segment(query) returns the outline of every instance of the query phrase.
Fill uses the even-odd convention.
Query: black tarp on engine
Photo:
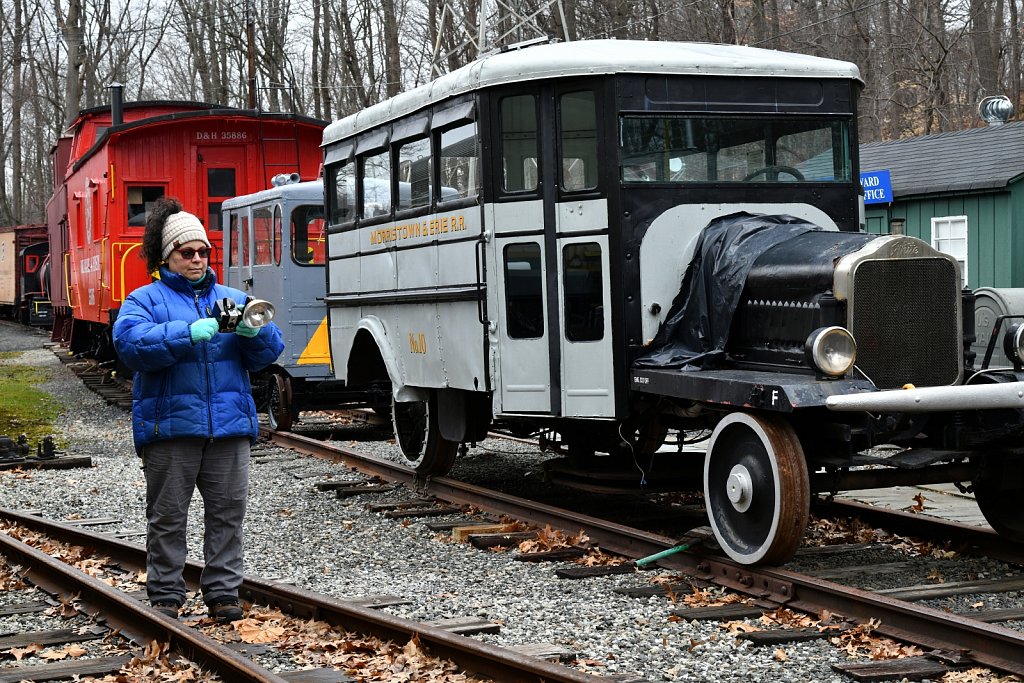
[[[702,232],[694,251],[694,256],[685,273],[680,291],[675,298],[664,322],[646,351],[633,362],[636,367],[681,367],[685,369],[710,369],[719,365],[725,356],[725,350],[732,321],[743,291],[748,272],[760,255],[777,244],[811,231],[822,230],[820,226],[789,215],[758,215],[742,212],[714,219]]]

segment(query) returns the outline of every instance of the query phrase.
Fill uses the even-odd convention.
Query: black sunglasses
[[[180,248],[173,250],[178,253],[186,260],[192,260],[197,253],[203,259],[208,259],[211,253],[211,248],[205,247],[197,249],[185,247],[187,248]]]

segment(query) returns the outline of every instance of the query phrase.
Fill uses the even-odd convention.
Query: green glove
[[[257,336],[262,328],[253,328],[247,325],[243,322],[239,322],[236,326],[235,333],[243,337],[250,338]]]
[[[219,321],[213,318],[203,318],[191,324],[189,329],[192,342],[194,343],[211,340],[219,331]]]

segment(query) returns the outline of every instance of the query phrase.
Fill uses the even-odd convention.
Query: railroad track
[[[483,643],[437,625],[409,621],[366,606],[386,604],[388,598],[379,596],[359,601],[339,600],[257,577],[246,577],[239,593],[246,601],[279,611],[297,620],[315,620],[342,630],[333,635],[319,630],[310,636],[318,640],[358,636],[397,643],[399,647],[413,642],[433,657],[453,661],[460,671],[488,680],[512,683],[525,683],[543,680],[555,683],[586,683],[599,678],[526,654]],[[137,646],[153,641],[169,643],[172,652],[181,654],[227,681],[289,682],[353,680],[328,669],[275,674],[187,624],[161,615],[138,600],[4,533],[0,535],[0,552],[10,563],[22,566],[25,579],[66,602],[73,596],[85,612],[102,619],[110,630],[130,638]],[[70,545],[86,547],[123,572],[139,574],[145,567],[145,547],[106,535],[12,510],[0,509],[2,523],[44,534],[50,539]],[[40,666],[0,669],[0,682],[30,680],[45,673]],[[191,591],[197,588],[202,565],[189,561],[184,575]],[[123,658],[82,666],[97,668],[124,666]],[[290,640],[289,647],[295,650],[296,644]]]
[[[888,594],[857,587],[856,570],[839,577],[813,565],[814,551],[802,551],[792,566],[802,568],[799,572],[786,569],[754,569],[736,565],[714,554],[698,533],[693,548],[661,559],[656,565],[662,569],[679,571],[689,583],[653,589],[668,594],[693,586],[712,585],[724,587],[746,597],[747,605],[730,610],[680,611],[679,619],[713,618],[725,620],[738,613],[768,614],[782,606],[817,615],[824,610],[843,616],[850,624],[874,624],[873,631],[919,647],[929,654],[923,658],[904,658],[899,665],[881,663],[903,675],[935,675],[936,671],[976,664],[1006,673],[1023,674],[1021,634],[999,625],[1000,620],[1022,619],[1013,611],[956,615],[941,606],[942,595],[994,594],[1000,590],[1013,590],[1018,573],[1002,584],[992,581],[949,581],[938,587],[922,583],[904,586],[905,592]],[[539,528],[547,524],[569,532],[584,531],[593,544],[631,559],[643,558],[677,546],[681,537],[679,533],[641,531],[630,526],[535,503],[443,478],[420,481],[405,468],[384,461],[362,458],[353,450],[323,444],[319,440],[297,434],[271,434],[276,443],[307,453],[340,461],[367,474],[407,486],[412,497],[405,510],[381,511],[402,518],[430,515],[429,506],[466,505],[515,518]],[[873,524],[905,534],[951,543],[960,552],[974,552],[1012,564],[1016,573],[1022,560],[1019,548],[1005,544],[990,533],[925,517],[838,502],[816,508],[826,515],[855,515]],[[847,565],[859,565],[863,548],[855,544],[815,552],[820,558],[848,553]],[[351,432],[324,419],[317,435]],[[892,564],[860,567],[861,575],[893,570]],[[850,676],[883,677],[878,669],[857,671]],[[773,634],[775,639],[811,637],[811,633]],[[415,498],[438,499],[442,504],[412,505]],[[353,495],[373,494],[374,486],[367,486]],[[481,534],[481,543],[495,542]]]
[[[716,585],[749,597],[751,614],[762,614],[783,607],[811,615],[833,613],[849,624],[869,625],[874,632],[918,647],[927,655],[901,663],[900,675],[913,675],[925,670],[930,677],[937,671],[974,665],[1024,677],[1024,633],[1002,626],[999,622],[1024,619],[1021,610],[1005,610],[968,615],[949,612],[922,602],[957,595],[981,595],[1024,590],[1024,548],[1007,544],[990,531],[930,518],[883,511],[850,504],[832,503],[827,509],[844,514],[871,514],[873,523],[943,542],[953,541],[959,552],[975,552],[1008,562],[1010,575],[987,580],[911,585],[886,592],[856,588],[857,571],[816,576],[811,565],[806,573],[783,568],[742,566],[716,554],[706,546],[707,533],[696,532],[689,537],[670,537],[443,477],[418,479],[414,473],[398,464],[363,455],[355,450],[292,433],[271,433],[270,438],[277,444],[319,457],[331,458],[372,477],[406,486],[418,496],[431,498],[439,505],[461,505],[512,518],[542,528],[548,525],[571,533],[582,530],[593,545],[634,560],[649,557],[689,544],[689,549],[671,553],[656,561],[659,568],[679,571],[698,585]],[[859,566],[861,577],[893,571],[892,564]],[[882,676],[881,670],[895,666],[890,662],[857,669],[857,676]],[[819,556],[847,551],[855,559],[864,546],[848,545],[818,552]],[[774,633],[775,642],[805,638],[813,633]],[[664,593],[690,590],[689,585],[655,589]],[[704,614],[679,613],[680,618],[705,618]],[[803,558],[815,555],[810,549]]]

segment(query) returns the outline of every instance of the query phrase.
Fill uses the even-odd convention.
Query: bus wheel
[[[991,455],[980,463],[975,479],[972,483],[976,501],[980,510],[995,532],[1009,541],[1020,543],[1024,542],[1024,513],[1021,508],[1021,500],[1024,495],[1024,471],[1019,466],[1019,461],[1015,461],[1002,455]]]
[[[289,431],[293,424],[293,417],[292,394],[289,379],[280,374],[274,374],[270,381],[268,405],[268,420],[270,428],[275,431]]]
[[[706,508],[716,538],[727,555],[740,564],[783,564],[792,558],[803,537],[809,518],[809,478],[802,447],[792,427],[785,421],[772,417],[761,417],[743,413],[732,413],[716,426],[709,444],[704,469],[704,488]]]
[[[459,443],[442,438],[438,424],[436,393],[432,392],[427,402],[393,402],[392,415],[395,429],[396,439],[406,459],[406,464],[421,475],[444,475],[450,470],[457,453]]]

